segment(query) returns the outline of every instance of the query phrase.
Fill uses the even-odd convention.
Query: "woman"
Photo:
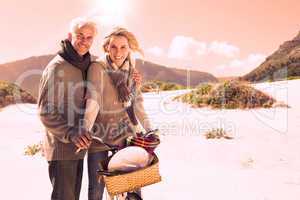
[[[123,28],[117,28],[105,38],[103,48],[106,54],[104,58],[92,64],[89,68],[87,78],[90,84],[88,85],[89,91],[87,97],[87,103],[85,117],[85,127],[90,130],[93,125],[92,133],[96,136],[99,137],[105,142],[111,145],[116,145],[120,147],[124,147],[126,142],[126,138],[140,131],[137,119],[146,131],[151,130],[151,126],[147,115],[144,110],[143,102],[143,98],[139,87],[140,83],[140,77],[136,72],[134,59],[130,56],[134,52],[143,53],[136,38],[132,33]],[[89,148],[88,161],[89,187],[89,200],[98,200],[102,199],[103,189],[104,187],[103,182],[97,183],[97,169],[99,169],[99,162],[108,156],[107,147],[100,143],[93,142]]]

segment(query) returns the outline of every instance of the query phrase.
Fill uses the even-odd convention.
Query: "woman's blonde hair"
[[[105,53],[106,52],[107,54],[108,50],[107,47],[108,47],[110,40],[113,36],[122,36],[126,38],[127,38],[129,45],[130,49],[134,52],[138,52],[139,53],[143,56],[144,56],[143,50],[140,47],[139,43],[136,38],[134,34],[126,29],[125,28],[117,27],[111,33],[105,37],[102,47]]]

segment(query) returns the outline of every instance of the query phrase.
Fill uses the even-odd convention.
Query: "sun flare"
[[[124,15],[128,11],[129,7],[130,4],[128,0],[97,0],[97,8],[102,12],[107,15]]]

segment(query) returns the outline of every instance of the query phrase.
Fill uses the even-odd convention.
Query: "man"
[[[78,200],[80,195],[83,167],[83,159],[86,151],[75,152],[78,148],[83,149],[87,149],[91,142],[91,138],[87,131],[81,129],[80,123],[83,116],[85,105],[84,97],[86,92],[86,74],[91,62],[91,57],[89,50],[97,33],[96,23],[79,18],[72,21],[71,25],[71,29],[67,39],[61,42],[62,48],[45,69],[40,82],[38,102],[39,116],[46,130],[46,136],[43,145],[45,156],[48,161],[48,167],[50,180],[53,187],[51,198],[53,200]]]

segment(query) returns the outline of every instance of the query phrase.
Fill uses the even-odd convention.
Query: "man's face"
[[[128,41],[126,37],[122,36],[112,36],[108,45],[107,51],[108,51],[110,58],[118,67],[122,66],[130,51],[130,49]]]
[[[80,56],[82,56],[88,52],[93,42],[94,38],[96,34],[94,28],[87,26],[83,26],[83,27],[77,30],[77,32],[72,34],[72,40],[71,42],[74,48]]]

